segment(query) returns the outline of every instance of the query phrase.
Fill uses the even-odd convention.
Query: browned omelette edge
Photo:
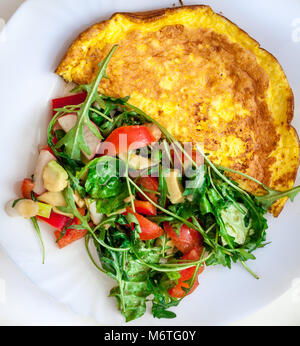
[[[103,30],[110,20],[117,15],[122,15],[130,19],[131,21],[140,23],[145,21],[145,23],[155,21],[160,18],[165,16],[168,13],[179,11],[185,8],[189,9],[198,8],[208,8],[212,10],[210,6],[204,5],[191,5],[187,6],[184,6],[160,9],[141,12],[116,12],[108,19],[99,23],[97,23],[87,29],[78,36],[69,47],[61,62],[55,71],[58,75],[60,71],[65,65],[69,65],[74,59],[74,57],[81,53],[77,43],[82,39],[86,40],[93,37],[94,31]],[[287,99],[287,126],[294,131],[298,140],[298,145],[300,149],[300,138],[295,128],[291,124],[294,114],[294,93],[289,85],[289,91],[290,95]],[[259,42],[257,41],[237,25],[221,14],[217,14],[232,25],[236,27],[246,35],[259,46],[259,48],[263,50],[278,64],[287,80],[287,77],[279,61],[269,52],[260,46]],[[270,211],[271,211],[276,218],[283,209],[284,205],[280,205],[275,202]],[[298,168],[294,171],[293,178],[295,183],[300,163],[300,155],[298,161]]]

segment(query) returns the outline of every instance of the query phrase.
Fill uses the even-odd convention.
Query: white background
[[[6,255],[0,247],[0,325],[97,325],[92,319],[74,314],[72,311],[62,304],[58,303],[53,299],[36,287],[16,266]],[[295,290],[292,289],[283,296],[261,311],[237,323],[241,325],[300,325],[300,304],[299,293],[295,295]],[[7,21],[17,8],[23,1],[21,0],[0,0],[0,17]],[[105,2],[110,0],[101,0]],[[295,284],[299,286],[299,282]]]

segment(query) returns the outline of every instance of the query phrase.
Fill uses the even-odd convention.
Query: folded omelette
[[[245,32],[227,19],[215,13],[207,6],[185,6],[181,7],[138,13],[116,13],[110,19],[94,25],[79,36],[71,45],[56,72],[68,82],[86,84],[91,82],[97,71],[99,62],[106,56],[113,44],[119,45],[108,66],[107,74],[109,78],[102,81],[99,87],[100,92],[111,96],[120,97],[130,96],[130,103],[140,108],[158,121],[180,141],[203,143],[213,162],[245,173],[259,180],[269,187],[279,190],[285,190],[293,187],[299,164],[299,141],[296,131],[290,124],[293,118],[294,98],[286,76],[278,61]],[[257,184],[235,174],[234,178],[244,188],[253,193],[261,193]],[[271,211],[277,217],[287,199],[282,199],[272,206]]]

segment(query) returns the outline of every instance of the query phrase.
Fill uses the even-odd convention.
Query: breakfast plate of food
[[[299,5],[292,1],[288,4],[255,1],[244,7],[234,1],[207,3],[186,2],[182,7],[167,1],[127,1],[79,1],[47,1],[27,0],[7,25],[0,60],[4,131],[1,141],[5,166],[1,174],[2,199],[0,243],[15,262],[33,282],[59,301],[66,303],[77,313],[92,316],[101,324],[176,325],[226,324],[259,309],[285,292],[299,275],[299,244],[300,190],[298,173],[299,159],[299,117],[300,73],[297,65],[300,48],[291,24]],[[258,14],[271,11],[281,25],[275,26],[270,16],[263,21]]]

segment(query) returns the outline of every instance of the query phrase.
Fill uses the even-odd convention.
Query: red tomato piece
[[[163,229],[153,222],[144,217],[145,216],[140,215],[132,210],[131,208],[127,208],[127,210],[126,214],[129,213],[133,214],[136,218],[139,223],[141,229],[140,238],[142,240],[147,240],[154,239],[162,235],[163,235]]]
[[[181,261],[182,260],[196,261],[200,259],[201,254],[203,250],[203,246],[201,249],[197,247],[195,247],[187,253],[181,257]],[[193,277],[196,267],[196,266],[193,267],[181,270],[180,272],[181,276],[180,281],[185,281],[189,280]],[[204,265],[203,265],[199,268],[197,276],[198,275],[202,273],[204,269]]]
[[[194,267],[188,268],[180,271],[181,277],[180,276],[180,281],[185,281],[189,280],[193,277],[195,269],[195,265]]]
[[[125,126],[115,129],[108,137],[105,142],[113,144],[115,148],[115,152],[118,153],[127,152],[128,150],[132,150],[144,147],[155,141],[155,139],[152,134],[146,126],[140,125],[136,125],[132,126]]]
[[[135,208],[137,213],[149,216],[153,216],[157,214],[156,208],[151,202],[147,201],[143,201],[135,200],[134,203]]]
[[[182,298],[186,295],[186,291],[183,290],[183,288],[189,289],[189,284],[185,282],[179,282],[179,283],[170,289],[169,290],[169,295],[174,298]],[[194,282],[193,286],[187,294],[188,295],[192,293],[199,285],[199,283],[197,277]]]
[[[189,286],[188,284],[183,282],[179,282],[179,283],[170,289],[169,290],[169,295],[174,298],[183,298],[186,294],[186,293],[183,289],[183,287],[186,288],[190,287]]]
[[[66,97],[58,98],[52,100],[52,111],[54,116],[56,112],[55,113],[54,109],[61,108],[68,105],[76,105],[80,104],[85,101],[87,95],[84,91],[83,93],[76,94],[67,96]]]
[[[181,276],[178,280],[178,281],[177,285],[176,285],[169,290],[170,297],[171,296],[175,298],[183,298],[186,294],[186,293],[183,288],[189,288],[189,284],[185,281],[191,280],[193,276],[196,268],[196,266],[193,266],[193,267],[181,270],[180,272]],[[202,252],[198,247],[195,247],[183,256],[181,258],[182,260],[186,260],[195,261],[199,260]],[[199,285],[198,278],[196,277],[193,285],[188,294],[191,294],[198,286]],[[199,275],[203,272],[204,268],[203,264],[199,269],[197,275]]]
[[[203,250],[203,249],[202,245],[201,247],[195,246],[188,252],[181,257],[182,260],[192,261],[196,261],[199,260]]]
[[[174,231],[169,222],[164,222],[163,226],[167,234],[172,240],[175,246],[184,254],[188,252],[194,247],[199,247],[203,244],[203,239],[201,235],[197,230],[190,228],[184,224],[181,227],[180,231],[180,235],[178,236],[176,232]]]
[[[192,293],[193,293],[194,290],[199,286],[198,277],[196,277],[193,285],[189,292],[186,294],[188,295]]]
[[[154,177],[146,176],[144,177],[142,177],[138,178],[137,182],[137,186],[138,185],[148,190],[157,191],[158,191],[159,185],[158,179]],[[153,202],[157,203],[158,201],[158,197],[155,193],[144,191],[145,195],[147,195]],[[143,200],[148,200],[140,193],[138,193],[139,198]]]
[[[31,179],[27,179],[27,178],[23,180],[21,187],[21,193],[24,198],[31,199],[31,194],[34,188],[34,183]]]

